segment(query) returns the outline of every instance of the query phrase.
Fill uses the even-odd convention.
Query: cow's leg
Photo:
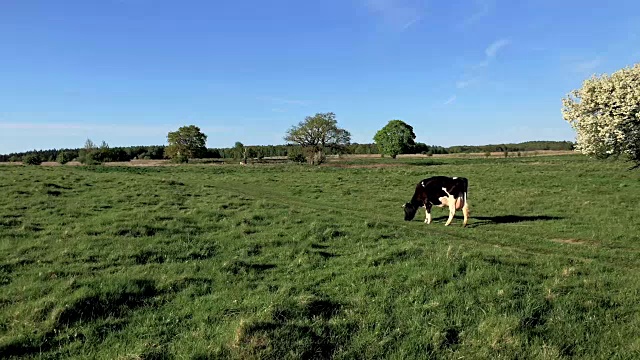
[[[445,225],[446,226],[448,226],[450,224],[454,217],[456,209],[456,202],[453,196],[451,195],[450,194],[448,199],[449,213],[449,217]]]
[[[425,204],[425,209],[426,215],[425,213],[426,218],[425,219],[425,223],[430,224],[432,220],[431,211],[432,206],[430,203],[426,203],[428,204]]]
[[[462,210],[464,219],[463,223],[463,227],[467,227],[466,226],[468,222],[469,214],[469,207],[467,199],[467,192],[464,192],[463,195],[462,200],[463,198],[463,205]]]
[[[468,221],[469,215],[469,206],[467,201],[466,200],[462,209],[463,214],[464,218],[463,227],[466,227]]]

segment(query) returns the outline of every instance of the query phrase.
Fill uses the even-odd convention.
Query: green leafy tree
[[[255,156],[260,160],[264,159],[265,155],[265,151],[264,147],[257,147],[253,149],[251,149],[255,152]]]
[[[62,151],[60,152],[59,152],[56,158],[56,161],[61,164],[65,164],[73,160],[75,157],[74,153],[73,153],[69,151]]]
[[[244,144],[238,141],[234,144],[233,152],[234,160],[240,160],[244,162],[246,165],[247,161],[247,149],[244,145]]]
[[[388,155],[395,159],[398,154],[406,153],[415,145],[415,141],[416,136],[411,126],[400,120],[390,120],[388,124],[376,133],[373,139],[383,155]]]
[[[201,132],[200,128],[194,125],[180,127],[177,131],[168,133],[168,145],[165,149],[165,155],[175,161],[182,162],[187,162],[189,158],[195,158],[202,157],[207,152],[206,143],[207,135]]]
[[[293,162],[298,163],[304,163],[306,160],[305,155],[300,152],[293,152],[288,155],[288,159]]]
[[[92,150],[97,149],[97,146],[95,144],[91,139],[87,139],[85,143],[84,148],[86,150]]]
[[[259,151],[254,147],[248,147],[246,151],[247,155],[247,157],[251,159],[258,158],[259,158]]]
[[[99,148],[95,144],[91,139],[87,139],[85,143],[84,148],[79,151],[78,159],[80,163],[87,165],[95,165],[100,163],[96,158],[96,154]]]
[[[577,133],[577,139],[576,150],[586,155],[598,158],[624,156],[636,164],[633,168],[640,168],[640,62],[632,67],[627,67],[617,71],[610,75],[594,76],[584,81],[581,88],[570,92],[563,100],[562,112],[564,120],[570,123]]]
[[[102,164],[103,163],[107,162],[114,161],[111,156],[111,153],[109,145],[104,141],[102,141],[101,145],[93,151],[93,159],[97,162]]]
[[[323,162],[325,158],[324,153],[325,148],[342,149],[350,143],[351,135],[347,130],[338,127],[336,117],[332,111],[327,113],[317,113],[313,116],[307,116],[304,121],[299,122],[297,126],[292,126],[287,132],[284,138],[287,142],[297,144],[304,148],[308,152],[307,161],[311,164],[319,164]]]
[[[23,157],[23,163],[26,165],[39,165],[43,162],[41,157],[37,154],[28,154]]]

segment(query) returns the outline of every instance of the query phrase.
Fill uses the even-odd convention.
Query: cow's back
[[[423,180],[419,183],[416,192],[420,191],[424,192],[424,196],[436,204],[440,202],[438,198],[452,196],[456,199],[462,198],[465,202],[468,189],[468,179],[463,177],[434,176]],[[461,207],[465,204],[462,202],[460,206]],[[458,207],[457,202],[455,207]]]

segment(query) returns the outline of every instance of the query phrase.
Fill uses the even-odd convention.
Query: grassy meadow
[[[359,160],[316,167],[296,165],[192,165],[151,167],[85,166],[0,166],[0,358],[53,359],[561,359],[640,359],[640,173],[627,171],[628,163],[594,161],[578,155],[516,158]],[[434,223],[425,225],[423,208],[412,222],[404,222],[401,205],[411,198],[416,182],[433,175],[466,176],[469,180],[470,224],[462,229],[460,212],[450,227],[444,226],[448,209],[434,208]]]

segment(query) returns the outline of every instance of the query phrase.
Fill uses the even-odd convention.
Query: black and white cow
[[[448,205],[449,211],[449,217],[445,225],[448,226],[451,222],[457,210],[462,210],[464,218],[463,227],[467,225],[469,213],[469,206],[467,201],[468,187],[468,179],[463,177],[434,176],[423,180],[418,183],[411,201],[403,205],[406,221],[410,221],[414,218],[419,207],[424,207],[426,211],[426,216],[425,223],[431,224],[431,210],[432,206],[444,207]]]

